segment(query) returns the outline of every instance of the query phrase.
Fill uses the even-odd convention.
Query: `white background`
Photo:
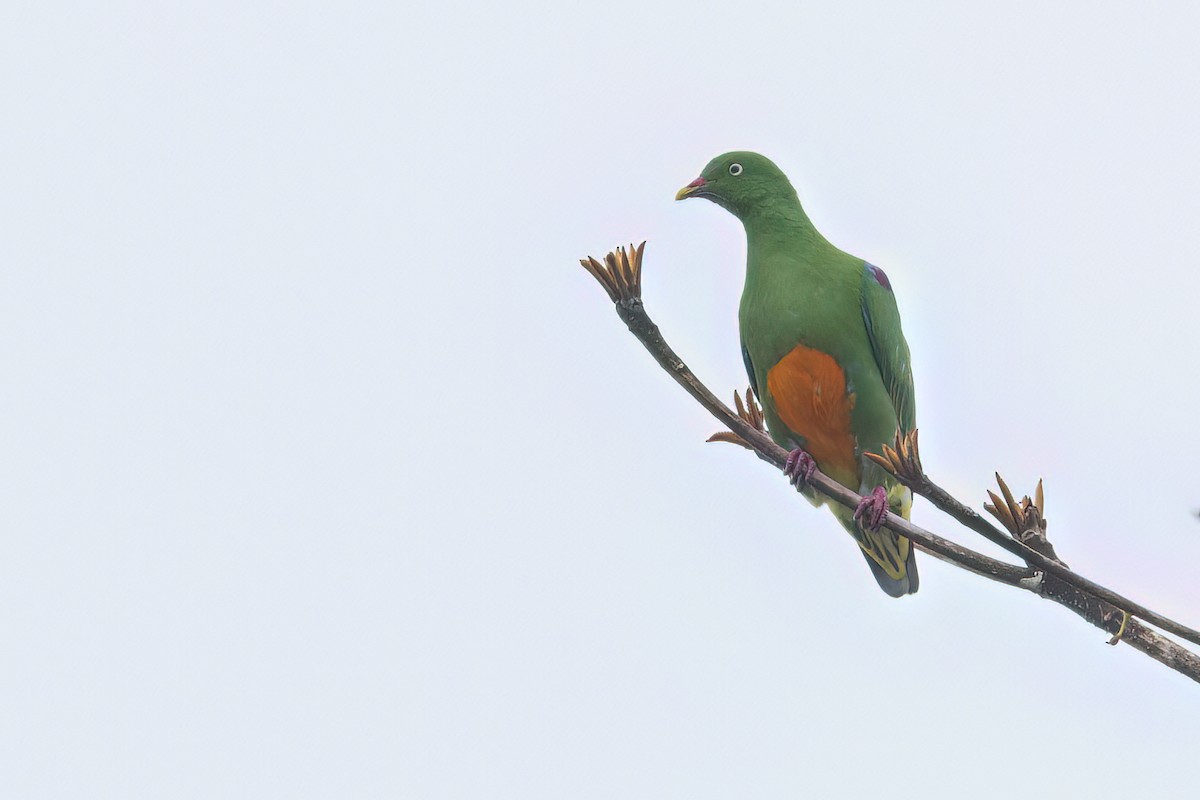
[[[0,794],[12,798],[577,798],[1190,796],[1200,732],[1200,688],[1055,606],[923,558],[921,593],[899,602],[882,595],[846,534],[748,453],[703,441],[718,426],[649,359],[575,260],[648,238],[644,294],[653,317],[698,375],[723,396],[746,384],[735,334],[745,239],[736,220],[711,204],[671,199],[716,153],[759,149],[788,172],[813,220],[833,242],[887,269],[914,356],[925,466],[949,490],[978,503],[998,468],[1021,494],[1045,477],[1051,534],[1071,566],[1174,617],[1199,625],[1200,332],[1195,324],[1200,170],[1196,13],[1185,4],[879,4],[603,3],[603,9],[241,3],[5,6],[0,34]],[[914,521],[975,543],[918,500]]]

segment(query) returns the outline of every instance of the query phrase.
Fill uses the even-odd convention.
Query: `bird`
[[[882,269],[837,248],[814,227],[787,176],[768,157],[749,151],[732,151],[712,159],[695,179],[677,192],[676,201],[702,197],[738,217],[746,231],[747,251],[745,282],[738,312],[741,352],[751,387],[762,405],[768,432],[774,441],[789,450],[784,473],[815,506],[825,503],[807,484],[816,469],[863,497],[854,511],[832,503],[831,512],[856,541],[881,589],[893,598],[917,592],[919,582],[913,545],[908,539],[881,526],[889,512],[910,519],[913,493],[865,455],[915,429],[915,398],[910,356],[891,283]]]

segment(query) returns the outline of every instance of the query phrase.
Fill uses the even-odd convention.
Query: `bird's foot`
[[[798,489],[803,488],[811,478],[817,468],[815,460],[804,449],[796,448],[788,454],[785,464],[784,473],[788,478],[790,483]]]
[[[853,516],[867,530],[876,531],[880,528],[887,515],[889,506],[886,490],[881,486],[877,486],[867,495],[863,497],[857,506]]]

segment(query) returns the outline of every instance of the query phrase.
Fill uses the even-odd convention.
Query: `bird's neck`
[[[793,255],[802,258],[807,254],[833,247],[814,226],[794,194],[775,202],[759,204],[753,209],[739,215],[746,231],[748,247],[751,251],[784,248]]]

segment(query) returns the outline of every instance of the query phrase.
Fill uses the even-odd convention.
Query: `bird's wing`
[[[893,404],[901,432],[906,433],[915,428],[915,399],[909,349],[902,332],[898,308],[889,280],[882,270],[870,264],[864,264],[862,303],[862,311],[873,355]]]
[[[741,344],[741,350],[744,363],[747,372],[750,385],[756,397],[761,398],[754,369],[748,350],[743,340]]]

